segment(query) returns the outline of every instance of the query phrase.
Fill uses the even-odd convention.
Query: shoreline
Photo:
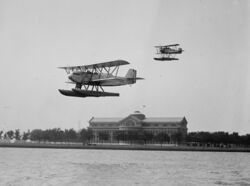
[[[166,146],[146,145],[135,145],[137,144],[129,145],[108,144],[88,145],[82,145],[81,143],[77,144],[62,144],[42,143],[0,143],[0,148],[43,148],[64,149],[87,149],[100,150],[134,150],[155,151],[194,151],[215,152],[250,152],[250,148],[234,147],[229,148],[223,147],[224,148],[216,147],[195,147],[180,145],[182,146]]]

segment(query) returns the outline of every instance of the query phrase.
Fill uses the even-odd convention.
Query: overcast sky
[[[238,132],[242,134],[250,133],[250,112],[249,17],[249,1],[221,1],[201,0],[186,1],[150,0],[105,0],[101,1],[89,0],[82,1],[70,0],[47,0],[35,1],[31,0],[15,1],[0,0],[0,126],[0,130],[19,129],[23,130],[39,128],[44,129],[57,127],[77,129],[88,126],[88,122],[92,116],[99,117],[125,117],[136,110],[140,111],[148,117],[187,117],[189,131],[219,131]],[[131,64],[120,68],[119,75],[123,76],[129,68],[135,68],[139,77],[144,77],[145,81],[139,81],[131,86],[113,87],[104,89],[107,91],[120,93],[120,97],[102,98],[78,98],[62,96],[57,89],[70,89],[74,86],[66,83],[68,74],[56,67],[71,65],[84,65],[108,61],[117,59],[127,60]],[[178,42],[185,51],[179,57],[179,61],[166,62],[154,61],[155,53],[154,45],[172,44]]]

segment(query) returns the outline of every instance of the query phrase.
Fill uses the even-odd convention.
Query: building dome
[[[144,120],[145,119],[145,115],[143,114],[139,111],[136,111],[132,114],[130,115],[133,116],[141,120]]]

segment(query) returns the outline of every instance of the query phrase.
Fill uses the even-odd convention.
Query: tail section
[[[134,79],[136,78],[136,70],[132,69],[129,69],[125,77],[131,79],[129,78]]]
[[[138,78],[136,77],[137,71],[133,69],[129,69],[125,77],[128,79],[130,84],[132,84],[136,83],[136,80],[140,80],[144,78]]]

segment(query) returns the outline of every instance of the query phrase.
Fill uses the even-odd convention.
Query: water
[[[63,149],[29,149],[7,148],[0,148],[0,186],[51,186],[60,185],[64,186],[101,185],[127,185],[168,185],[172,186],[207,185],[250,185],[250,153],[205,152],[183,152],[161,151],[131,151],[109,150],[85,150]]]

